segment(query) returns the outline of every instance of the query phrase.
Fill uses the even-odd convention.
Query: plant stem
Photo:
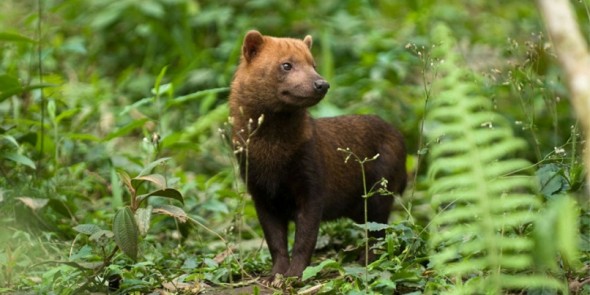
[[[357,157],[357,160],[361,168],[361,172],[363,185],[364,216],[364,220],[365,226],[364,225],[365,244],[365,274],[364,272],[365,278],[365,286],[368,291],[368,274],[369,246],[368,223],[368,200],[366,180],[364,165],[364,161],[360,161]]]
[[[423,159],[423,155],[422,151],[424,148],[424,135],[423,137],[425,120],[427,114],[428,108],[428,104],[431,97],[432,89],[432,83],[428,83],[426,75],[426,70],[428,66],[430,58],[424,57],[423,61],[422,72],[422,77],[423,89],[425,97],[424,104],[424,113],[420,125],[419,133],[418,138],[418,145],[416,165],[414,172],[414,176],[411,193],[410,194],[410,200],[414,199],[419,170]],[[406,211],[407,211],[410,222],[414,223],[413,222],[411,213],[412,205],[411,200]],[[438,72],[438,67],[435,67],[433,76],[432,80],[436,79]]]
[[[40,84],[44,83],[43,82],[43,76],[42,53],[42,45],[43,43],[41,39],[42,37],[41,31],[42,13],[43,12],[42,5],[42,0],[37,0],[38,10],[38,20],[37,24],[38,38],[37,54],[38,62],[38,69]],[[41,107],[41,124],[40,153],[38,162],[37,167],[40,167],[43,162],[44,148],[44,142],[45,132],[44,128],[46,113],[46,103],[44,95],[43,89],[40,89]],[[37,169],[37,174],[41,173],[41,169]]]

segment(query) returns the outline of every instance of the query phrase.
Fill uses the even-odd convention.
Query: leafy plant
[[[525,172],[531,167],[528,162],[516,156],[526,146],[523,140],[514,137],[504,118],[492,110],[491,102],[478,93],[477,77],[463,67],[453,49],[457,46],[447,26],[437,25],[432,34],[436,45],[433,54],[438,57],[440,79],[434,82],[430,111],[427,118],[430,129],[427,133],[429,139],[439,141],[430,150],[430,165],[428,173],[433,182],[429,189],[433,206],[438,210],[432,221],[430,244],[432,265],[442,275],[450,277],[454,285],[448,292],[456,294],[473,294],[477,293],[496,294],[512,289],[552,288],[565,292],[565,287],[558,279],[540,272],[529,273],[535,266],[533,256],[540,254],[530,233],[530,225],[534,223],[539,210],[542,206],[539,198],[530,192],[535,190],[534,178]],[[564,257],[571,261],[575,260],[571,247],[575,247],[576,236],[575,221],[563,221],[575,229],[560,232],[566,236],[560,243],[568,243],[560,248]],[[576,216],[574,206],[562,205],[563,215]],[[543,255],[544,259],[554,259],[555,253],[550,250]],[[555,239],[545,236],[542,240],[547,244],[556,243]]]
[[[100,285],[106,280],[118,282],[121,278],[118,273],[112,273],[108,270],[116,253],[119,249],[134,261],[138,259],[140,238],[146,235],[150,225],[152,213],[160,213],[171,216],[182,222],[187,221],[187,216],[183,209],[174,205],[164,204],[153,207],[149,204],[145,208],[139,207],[151,197],[157,196],[172,199],[183,203],[183,198],[180,192],[175,189],[167,187],[165,176],[158,174],[149,174],[157,166],[165,162],[169,158],[162,158],[147,165],[139,175],[131,179],[125,171],[120,170],[119,174],[130,195],[130,205],[120,208],[115,214],[113,219],[112,230],[104,230],[99,225],[91,224],[80,224],[72,228],[78,233],[88,237],[90,243],[82,247],[77,254],[71,256],[68,262],[58,262],[62,264],[71,266],[88,276],[85,283],[75,287],[76,290],[83,290],[93,283]],[[146,183],[153,185],[154,189],[149,189],[147,193],[139,194]],[[94,246],[102,261],[95,261],[96,257],[90,254]],[[116,247],[110,246],[114,240]]]
[[[313,51],[320,73],[333,85],[325,99],[311,110],[315,117],[348,114],[375,114],[399,127],[406,139],[411,189],[395,201],[390,224],[355,224],[344,220],[323,224],[310,278],[284,291],[321,294],[410,293],[438,294],[460,282],[431,265],[427,247],[431,233],[446,233],[440,225],[432,226],[429,188],[442,176],[454,175],[457,169],[449,168],[428,179],[426,158],[440,137],[422,141],[422,129],[427,133],[441,126],[422,121],[443,87],[436,83],[441,54],[434,60],[430,33],[435,23],[443,21],[460,41],[452,48],[466,60],[453,71],[465,74],[446,89],[469,88],[469,96],[459,90],[456,101],[470,100],[483,94],[489,102],[480,105],[478,111],[489,111],[489,105],[504,118],[492,117],[491,133],[510,124],[516,137],[526,139],[530,148],[518,149],[501,159],[521,157],[535,162],[524,171],[504,176],[537,174],[541,195],[525,225],[507,228],[504,235],[524,237],[529,249],[516,253],[529,258],[528,268],[502,269],[501,273],[565,278],[573,294],[590,294],[590,211],[583,168],[579,155],[583,149],[579,124],[575,122],[562,76],[534,5],[527,1],[429,1],[303,1],[261,0],[257,1],[129,0],[4,0],[0,2],[0,232],[0,292],[62,294],[86,292],[149,293],[165,289],[169,292],[198,292],[207,285],[213,288],[240,288],[255,284],[255,277],[268,271],[270,261],[252,203],[232,173],[231,156],[215,132],[227,119],[227,95],[245,31],[254,27],[268,35],[300,37],[311,33],[316,44]],[[365,230],[385,228],[386,238],[373,244],[379,259],[365,266],[353,264],[358,250],[366,247]],[[579,256],[572,249],[577,214],[564,214],[577,208],[565,194],[578,198],[579,212]],[[141,173],[148,163],[167,156],[175,163],[162,171]],[[177,189],[183,199],[145,197],[170,187]],[[588,20],[588,2],[572,1],[582,23]],[[461,279],[468,283],[476,276],[488,278],[493,271],[483,267]],[[257,285],[241,293],[279,293]],[[489,257],[485,251],[450,262]],[[531,184],[517,193],[536,191]],[[482,75],[466,74],[465,66]],[[454,207],[475,206],[455,201]],[[531,294],[549,293],[539,289],[529,290]],[[181,206],[189,222],[182,223]],[[578,256],[584,266],[569,261]],[[496,141],[481,148],[496,148]],[[165,181],[150,174],[162,173]],[[468,173],[458,173],[475,182]],[[588,37],[590,26],[582,26]],[[461,186],[452,193],[460,195]]]

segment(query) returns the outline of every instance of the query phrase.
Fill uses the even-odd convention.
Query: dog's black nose
[[[325,94],[328,90],[330,88],[330,84],[326,81],[322,79],[321,79],[314,81],[314,90],[318,93]]]

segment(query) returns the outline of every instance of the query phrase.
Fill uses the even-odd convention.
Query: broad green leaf
[[[50,84],[22,85],[20,83],[17,78],[11,76],[5,75],[0,75],[0,102],[14,95],[17,95],[27,91],[49,87],[53,87],[56,85]]]
[[[374,222],[367,222],[367,224],[353,224],[357,227],[363,229],[365,229],[365,226],[367,226],[368,231],[379,231],[384,230],[389,228],[391,227],[387,224],[383,224]]]
[[[548,208],[539,214],[535,222],[535,226],[532,236],[535,243],[533,257],[536,268],[543,271],[548,270],[555,270],[557,267],[557,263],[555,257],[557,251],[557,247],[555,243],[546,242],[553,240],[556,235],[555,231],[556,227],[555,224],[558,213],[556,210],[555,202],[551,202]]]
[[[119,208],[123,206],[123,192],[122,187],[119,181],[117,181],[117,169],[111,167],[110,175],[112,196],[112,206],[116,208]],[[126,182],[122,180],[125,176],[127,179],[127,183],[124,184],[126,187],[130,180],[129,175],[124,171],[122,170],[118,170],[126,175],[119,175],[120,178],[122,182]]]
[[[102,230],[102,229],[92,234],[89,238],[89,240],[93,241],[97,241],[101,239],[103,237],[105,237],[109,239],[113,237],[114,235],[115,234],[111,231],[107,230]]]
[[[366,271],[366,268],[361,266],[347,266],[343,268],[344,272],[344,274],[360,278],[363,277]]]
[[[7,141],[15,147],[18,148],[19,146],[18,142],[16,140],[13,136],[9,135],[3,135],[5,134],[1,135],[0,134],[0,139],[6,140]]]
[[[14,33],[6,32],[0,32],[0,41],[20,42],[37,43],[37,41],[26,36]]]
[[[224,202],[217,199],[212,198],[208,198],[204,203],[201,203],[202,208],[205,210],[213,212],[217,212],[225,214],[229,213],[229,211],[228,204]]]
[[[174,88],[172,83],[167,83],[160,85],[158,93],[161,95],[166,94],[167,94],[171,97],[174,91]]]
[[[36,170],[36,166],[33,161],[29,158],[20,154],[13,152],[8,152],[3,155],[4,158],[11,160],[19,164],[21,164],[29,167]]]
[[[98,268],[103,266],[103,262],[82,262],[64,261],[46,260],[48,261],[44,261],[44,263],[50,263],[67,265],[84,271],[89,270],[93,270],[98,269]]]
[[[5,74],[0,74],[0,93],[2,93],[11,89],[22,89],[21,84],[18,79],[19,78],[15,77]]]
[[[87,244],[83,246],[76,252],[72,254],[69,258],[70,261],[83,260],[86,258],[87,258],[92,255],[92,249],[90,245]]]
[[[169,198],[177,200],[184,204],[184,201],[182,195],[178,190],[170,188],[165,188],[167,189],[153,191],[147,194],[145,194],[137,196],[137,200],[139,204],[140,203],[144,201],[148,198],[152,196],[155,196]]]
[[[19,82],[18,78],[4,74],[0,74],[0,102],[7,98],[11,96],[19,93],[23,91],[23,89],[20,82]]]
[[[60,123],[63,120],[73,116],[81,112],[79,108],[72,108],[62,112],[58,115],[56,116],[55,121],[56,123]]]
[[[157,189],[165,189],[167,185],[166,184],[166,180],[163,175],[157,174],[150,174],[152,175],[139,176],[132,179],[131,178],[131,182],[134,188],[137,188],[144,181],[148,181],[154,184],[155,184]]]
[[[167,70],[167,66],[164,66],[157,77],[155,83],[154,87],[152,90],[152,94],[156,95],[160,95],[165,91],[161,91],[160,87],[162,80],[163,79],[165,75]]]
[[[160,205],[154,208],[153,208],[152,212],[155,213],[164,214],[172,217],[178,220],[182,223],[187,222],[185,221],[189,218],[185,212],[182,208],[176,206],[170,205]]]
[[[128,256],[134,260],[137,260],[138,250],[139,234],[137,224],[134,217],[133,213],[129,207],[124,207],[117,211],[114,218],[113,225],[113,230],[115,241],[118,247]]]
[[[88,235],[91,235],[101,230],[102,230],[98,225],[92,224],[80,224],[78,225],[73,227],[74,230],[80,233]]]
[[[145,236],[149,230],[151,218],[152,208],[152,206],[148,206],[145,208],[138,208],[135,214],[135,218],[137,223],[140,235]]]
[[[540,187],[540,192],[548,199],[552,199],[554,195],[561,193],[567,189],[567,180],[563,177],[562,173],[562,169],[555,164],[551,163],[543,166],[538,170],[536,172]]]
[[[318,265],[314,266],[308,266],[303,272],[302,277],[302,281],[305,281],[316,276],[317,274],[325,268],[339,268],[340,264],[332,259],[328,259],[323,261]]]
[[[577,204],[568,195],[562,195],[556,202],[558,203],[552,205],[556,207],[557,214],[556,235],[555,239],[557,242],[557,246],[560,252],[561,256],[568,265],[574,266],[579,264],[578,258],[579,228],[578,211]]]
[[[145,105],[152,102],[156,98],[152,97],[146,97],[137,101],[130,105],[125,106],[123,110],[119,113],[119,115],[123,115],[127,113],[133,109],[135,109],[143,105]]]
[[[136,120],[120,128],[109,134],[104,138],[103,137],[103,141],[108,141],[114,138],[120,137],[128,134],[132,131],[144,125],[150,119],[144,118]]]
[[[185,102],[206,97],[211,94],[216,94],[229,91],[229,87],[225,87],[221,88],[217,88],[202,90],[182,96],[176,97],[175,99],[171,100],[168,101],[168,106],[171,106],[179,104],[184,104]]]
[[[171,159],[170,157],[165,157],[156,160],[148,164],[139,174],[136,178],[142,176],[143,176],[149,173],[156,167]]]
[[[86,133],[65,133],[64,136],[75,141],[83,141],[85,140],[95,142],[99,142],[100,140],[101,139],[92,134]]]
[[[393,282],[402,281],[417,281],[421,279],[420,277],[420,273],[416,271],[412,270],[404,270],[396,272],[388,279]]]
[[[49,199],[43,199],[27,197],[19,197],[15,199],[17,199],[21,201],[25,205],[33,210],[37,210],[43,208],[49,201]]]

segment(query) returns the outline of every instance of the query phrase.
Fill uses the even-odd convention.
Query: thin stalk
[[[427,115],[428,108],[428,104],[430,100],[432,91],[432,83],[429,83],[427,77],[427,68],[429,64],[433,65],[429,57],[424,57],[423,61],[422,70],[421,72],[422,76],[423,91],[425,96],[424,105],[424,114],[420,123],[420,126],[418,140],[418,144],[417,161],[414,173],[414,178],[412,187],[410,195],[410,199],[413,200],[415,195],[416,189],[416,184],[418,177],[419,171],[423,160],[424,138],[424,129],[425,119]],[[412,203],[410,202],[407,210],[409,219],[413,224],[412,215],[410,214],[412,207]],[[434,71],[433,76],[431,82],[437,78],[438,72],[438,67],[434,67]]]
[[[42,53],[42,36],[41,25],[43,16],[42,1],[38,0],[37,2],[38,10],[38,19],[37,26],[38,40],[37,53],[38,65],[38,69],[40,84],[43,84],[43,76]],[[44,95],[43,89],[40,89],[41,105],[41,126],[40,151],[39,160],[37,166],[40,167],[43,162],[44,150],[44,146],[45,128],[44,128],[46,113],[46,103]],[[37,169],[37,173],[40,173],[41,169]]]
[[[572,135],[571,151],[570,160],[571,158],[570,167],[570,172],[574,166],[576,161],[577,139],[578,124],[577,122],[572,126],[571,137]]]
[[[364,212],[364,219],[365,227],[364,225],[365,245],[365,267],[364,272],[365,280],[365,287],[368,291],[368,274],[369,246],[368,223],[368,200],[366,180],[365,173],[364,165],[364,161],[358,161],[358,157],[357,160],[361,168],[361,172],[363,185]]]
[[[361,170],[361,175],[363,186],[363,193],[362,197],[364,202],[364,226],[365,248],[365,261],[364,278],[365,290],[369,290],[368,272],[369,256],[369,244],[368,221],[368,198],[373,195],[375,186],[373,186],[369,191],[367,188],[366,175],[364,165],[367,162],[372,161],[378,158],[380,154],[376,154],[373,158],[365,158],[362,160],[352,151],[348,148],[345,149],[341,148],[337,148],[338,151],[346,153],[345,163],[351,158],[349,157],[354,157],[354,160],[359,163]]]

